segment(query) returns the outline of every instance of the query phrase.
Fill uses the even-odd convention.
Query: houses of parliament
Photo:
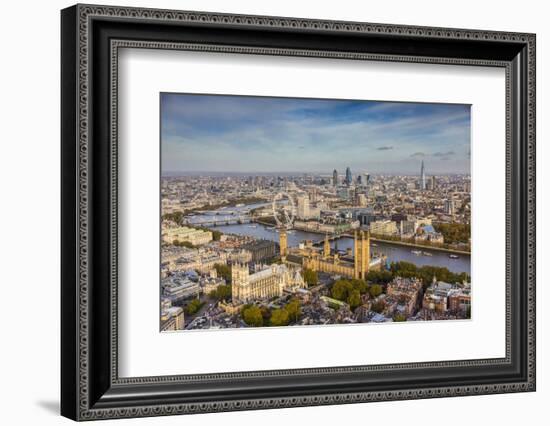
[[[350,278],[365,279],[371,265],[370,246],[370,236],[368,232],[360,231],[354,231],[354,253],[341,257],[337,251],[332,254],[328,234],[325,238],[323,248],[314,247],[310,241],[303,247],[289,252],[286,230],[281,229],[279,238],[280,252],[282,264],[262,265],[255,265],[260,268],[251,274],[247,264],[234,264],[231,271],[232,276],[233,300],[242,303],[257,299],[263,299],[281,296],[285,290],[293,290],[308,287],[299,271],[300,267],[322,272],[344,276]],[[301,259],[301,266],[296,265],[295,259]]]
[[[311,242],[306,243],[305,247],[299,249],[299,253],[302,260],[302,267],[316,271],[345,276],[349,278],[361,279],[365,279],[371,265],[370,244],[370,233],[362,231],[354,231],[354,243],[353,258],[346,256],[340,257],[338,252],[332,253],[328,237],[328,234],[325,238],[322,250],[315,248]],[[289,253],[287,239],[286,231],[280,230],[279,242],[281,258],[284,262]]]

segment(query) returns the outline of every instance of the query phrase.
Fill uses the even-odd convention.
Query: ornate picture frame
[[[347,22],[86,5],[76,5],[61,12],[62,88],[61,156],[62,160],[62,267],[61,300],[62,339],[61,414],[75,420],[85,420],[289,407],[529,391],[535,391],[535,34]],[[504,358],[358,366],[328,366],[321,368],[210,374],[120,378],[118,372],[117,272],[118,246],[117,125],[118,51],[123,47],[341,59],[500,67],[506,71],[506,178],[506,285],[506,354]]]

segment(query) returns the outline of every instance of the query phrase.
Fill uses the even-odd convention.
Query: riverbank
[[[276,221],[274,219],[271,221],[269,221],[257,218],[253,218],[252,217],[251,222],[259,224],[264,226],[271,227],[276,227],[277,225]]]
[[[245,207],[249,205],[262,204],[268,203],[267,199],[255,197],[251,197],[249,198],[239,198],[223,203],[212,205],[206,205],[196,208],[188,210],[186,214],[193,213],[208,213],[222,208],[233,207]]]
[[[383,241],[376,242],[372,241],[377,246],[371,246],[371,251],[386,256],[390,262],[397,262],[404,261],[412,263],[420,267],[425,266],[433,266],[444,267],[455,273],[459,273],[463,272],[470,273],[470,255],[462,255],[457,258],[450,258],[448,253],[441,251],[437,251],[427,247],[412,249],[406,246],[392,245]],[[267,226],[258,223],[256,224],[237,224],[220,226],[212,228],[225,234],[231,234],[251,237],[255,239],[260,239],[279,242],[279,234],[273,225]],[[296,230],[287,230],[288,248],[297,247],[304,241],[309,240],[324,242],[324,235],[317,234]],[[353,250],[354,244],[353,235],[347,236],[341,235],[338,241],[330,240],[331,248],[343,251],[349,249]],[[411,252],[415,250],[419,250],[432,253],[432,256],[418,255]]]
[[[428,250],[432,250],[447,253],[454,254],[458,254],[470,256],[471,254],[470,252],[461,250],[446,248],[441,247],[415,244],[401,241],[388,240],[372,237],[370,237],[371,242],[379,242],[390,245],[394,245],[414,248]]]
[[[435,246],[436,245],[429,245],[417,244],[401,241],[383,239],[371,236],[370,238],[371,242],[379,242],[387,244],[423,250],[431,250],[444,253],[470,256],[472,254],[468,251],[455,249]],[[251,220],[254,222],[267,227],[274,227],[277,225],[275,221],[264,221],[258,218]],[[323,236],[327,234],[326,233],[308,229],[292,228],[292,230]],[[354,238],[353,231],[339,234],[338,238]],[[315,243],[319,244],[323,242],[321,239]],[[334,239],[332,236],[330,240]]]

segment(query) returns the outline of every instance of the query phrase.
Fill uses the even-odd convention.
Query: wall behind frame
[[[59,417],[59,201],[59,9],[72,5],[73,1],[47,1],[7,2],[2,9],[5,19],[1,27],[3,63],[0,73],[0,102],[3,119],[0,129],[0,186],[2,205],[0,212],[1,258],[0,279],[0,317],[3,337],[7,342],[3,347],[0,373],[3,380],[0,395],[6,401],[1,412],[6,424],[14,425],[39,423],[45,425],[71,424],[69,420]],[[550,96],[547,76],[550,72],[550,31],[545,18],[548,14],[544,3],[536,0],[514,1],[482,1],[466,0],[445,5],[435,0],[379,2],[360,2],[349,0],[333,2],[278,0],[259,2],[248,0],[114,0],[101,0],[104,4],[317,18],[435,26],[533,32],[537,33],[538,184],[538,343],[537,393],[441,399],[203,415],[199,417],[179,417],[110,421],[101,424],[123,424],[173,425],[197,421],[207,426],[220,424],[259,425],[302,424],[315,421],[317,425],[332,425],[341,422],[367,421],[373,424],[396,424],[424,419],[428,411],[431,418],[443,418],[447,426],[460,425],[490,416],[493,424],[514,425],[527,422],[540,425],[547,412],[545,405],[550,398],[550,370],[544,362],[549,356],[550,314],[543,306],[550,293],[545,285],[550,279],[545,263],[550,257],[550,225],[543,219],[550,216],[550,197],[544,188],[550,186],[550,168],[543,166],[550,161],[549,131],[550,127],[542,118],[550,115]]]

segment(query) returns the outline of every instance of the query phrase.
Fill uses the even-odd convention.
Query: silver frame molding
[[[84,5],[78,5],[62,11],[62,224],[62,414],[76,420],[85,420],[242,410],[529,391],[535,391],[535,43],[535,35],[531,34],[255,16]],[[500,67],[506,70],[506,236],[506,358],[420,363],[332,367],[309,369],[125,378],[118,377],[117,274],[118,185],[117,176],[118,53],[121,48],[180,50],[280,56],[302,56],[350,60],[386,61]],[[480,367],[487,369],[511,368],[517,373],[462,385],[458,375],[452,380],[447,377],[451,371],[470,371]],[[248,397],[238,394],[215,394],[213,388],[235,379],[249,382],[261,390]],[[289,45],[309,34],[328,37],[336,48],[327,50],[314,46]],[[465,53],[465,57],[436,55],[439,45],[478,47],[481,54]],[[408,47],[420,44],[419,54],[388,53],[383,40],[399,40]],[[366,380],[376,374],[395,375],[395,383],[376,388],[376,380],[361,386],[353,380],[360,377]],[[270,33],[269,45],[256,46],[245,43],[249,31]],[[340,45],[339,37],[354,43],[358,40],[372,40],[372,51],[360,51]],[[208,29],[226,30],[233,38],[226,44],[209,41]],[[286,380],[305,381],[312,379],[311,389],[286,391],[281,383]],[[435,385],[417,386],[414,377],[425,371],[433,376]],[[190,29],[186,41],[181,41],[170,31],[175,28]],[[158,35],[158,40],[140,38],[146,30]],[[331,380],[345,383],[329,392]],[[277,41],[284,34],[288,39]]]

